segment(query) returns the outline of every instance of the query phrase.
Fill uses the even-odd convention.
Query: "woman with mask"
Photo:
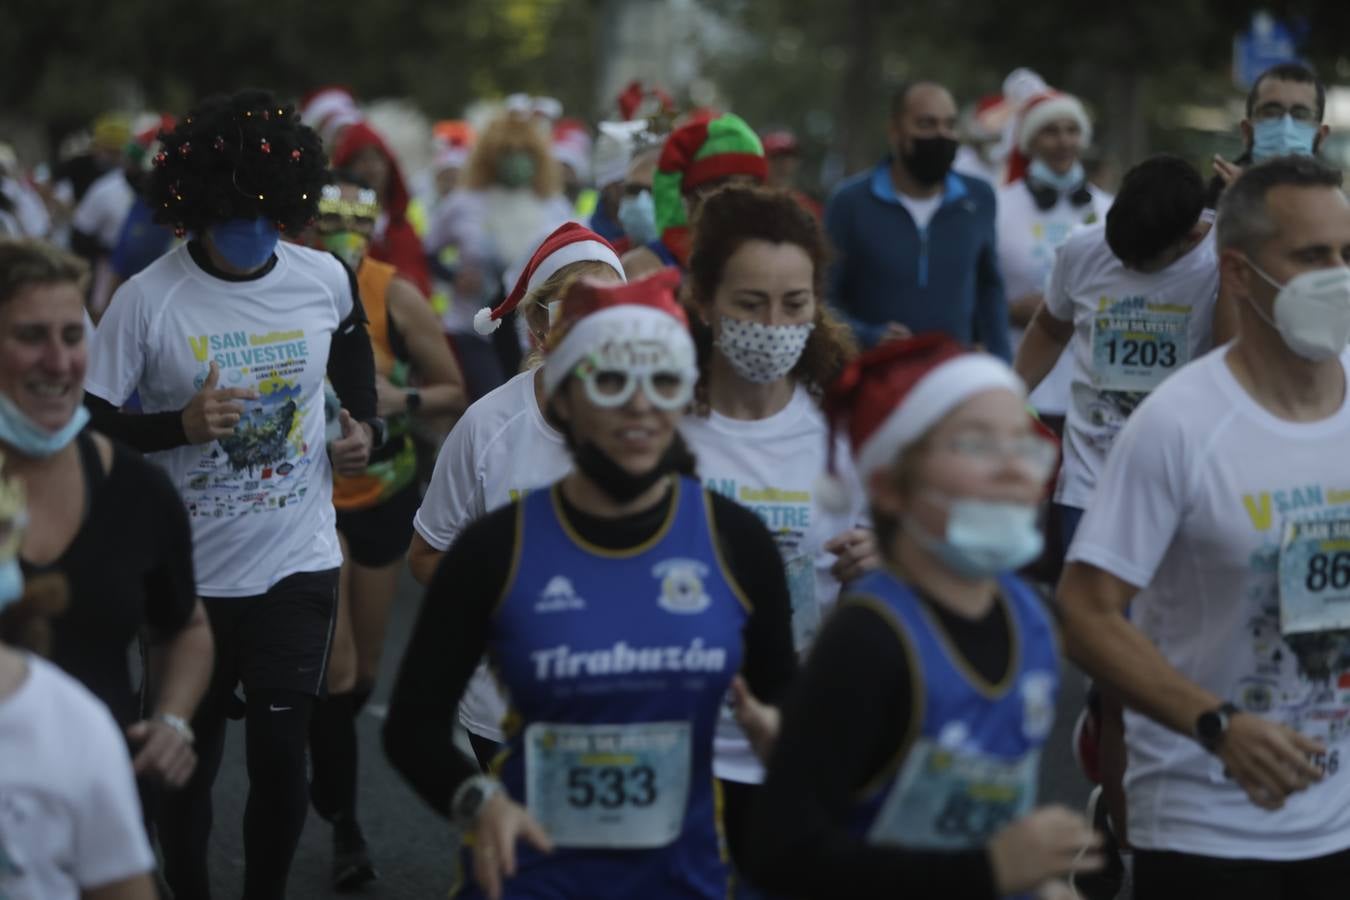
[[[738,671],[743,673],[741,717],[757,738],[771,733],[777,712],[752,698],[775,699],[793,672],[786,589],[773,540],[752,512],[704,490],[691,477],[693,462],[675,429],[697,379],[694,345],[672,291],[678,277],[667,272],[627,286],[574,285],[562,302],[560,337],[543,368],[550,414],[567,436],[574,467],[561,481],[485,517],[464,531],[435,573],[391,703],[384,736],[391,759],[424,799],[468,830],[477,886],[456,892],[464,897],[724,898],[728,890],[711,769],[713,732],[722,700]],[[495,777],[475,775],[473,761],[454,750],[449,729],[456,698],[485,650],[515,705],[508,749],[494,764]]]
[[[24,490],[19,480],[0,477],[0,573],[0,672],[0,825],[0,896],[57,900],[151,900],[157,896],[152,878],[154,858],[141,822],[131,762],[118,727],[105,706],[76,680],[39,656],[49,635],[49,617],[59,613],[64,596],[64,583],[49,577],[25,586],[17,558],[26,516]]]
[[[819,637],[784,719],[756,811],[753,835],[754,872],[766,887],[814,897],[1023,896],[1097,863],[1088,823],[1067,809],[1035,809],[1039,751],[1052,727],[1060,666],[1053,624],[1040,598],[1010,573],[1036,556],[1042,546],[1035,510],[1057,456],[1053,442],[1036,431],[1025,411],[1025,390],[1009,366],[993,357],[965,351],[944,335],[927,335],[880,346],[854,361],[831,387],[825,406],[834,424],[846,417],[854,456],[865,483],[885,567],[852,584]]]
[[[632,248],[646,246],[659,238],[652,192],[653,181],[661,149],[659,144],[637,152],[629,166],[622,187],[623,194],[618,209],[618,217],[623,229],[622,243],[615,246],[625,253]]]
[[[374,192],[354,175],[339,170],[321,194],[316,224],[308,243],[336,254],[355,272],[367,317],[376,365],[377,413],[388,422],[390,439],[374,451],[364,474],[334,477],[333,498],[344,561],[339,576],[338,607],[327,676],[327,695],[317,702],[310,727],[311,799],[316,811],[333,825],[334,848],[333,883],[337,890],[350,889],[376,876],[356,815],[357,771],[356,717],[373,692],[381,656],[389,610],[412,532],[412,519],[419,502],[416,476],[416,453],[408,427],[412,417],[458,415],[464,409],[464,393],[458,368],[442,336],[434,313],[412,283],[397,275],[394,267],[371,258],[367,247],[381,210]]]
[[[537,122],[522,114],[508,113],[489,123],[475,144],[461,182],[461,188],[440,202],[433,212],[425,242],[426,252],[436,257],[449,246],[458,250],[453,299],[444,321],[465,371],[472,400],[479,398],[505,381],[503,366],[489,343],[473,330],[473,312],[482,305],[493,305],[499,297],[503,275],[528,257],[535,240],[572,218],[573,211],[562,190],[561,166],[553,155],[549,138]]]
[[[149,817],[156,786],[180,787],[192,773],[196,762],[190,720],[209,682],[212,664],[212,636],[196,592],[189,529],[183,507],[169,479],[139,455],[86,428],[90,415],[82,404],[87,355],[81,262],[42,242],[0,242],[0,452],[4,453],[3,475],[22,484],[28,497],[27,523],[16,559],[0,576],[0,582],[14,583],[20,570],[29,577],[60,572],[69,584],[69,604],[52,622],[51,660],[104,702],[131,745]],[[149,630],[152,681],[135,685],[126,657],[144,628]]]
[[[806,651],[819,628],[823,612],[836,601],[842,583],[856,577],[876,562],[870,533],[857,527],[867,516],[860,489],[853,491],[853,503],[838,511],[818,489],[826,466],[828,426],[818,404],[826,386],[856,352],[850,332],[828,312],[821,299],[826,253],[823,234],[814,218],[790,193],[731,184],[708,195],[695,218],[686,287],[702,355],[696,414],[683,419],[680,432],[699,461],[699,476],[706,487],[755,511],[774,535],[787,576],[793,610],[794,642],[799,654]],[[763,768],[728,712],[719,726],[714,772],[723,781],[728,839],[733,858],[742,868],[750,802],[763,775]]]
[[[563,435],[545,416],[543,366],[534,365],[470,406],[442,445],[427,492],[416,514],[409,563],[415,579],[428,585],[439,561],[464,528],[487,513],[561,478],[571,466]],[[491,331],[512,310],[522,311],[531,334],[544,347],[559,303],[567,288],[581,277],[609,283],[625,281],[617,253],[601,237],[574,223],[567,223],[541,244],[507,299],[495,309],[481,309],[476,316],[479,328]],[[484,768],[501,747],[506,703],[486,667],[479,667],[461,703],[459,717]]]

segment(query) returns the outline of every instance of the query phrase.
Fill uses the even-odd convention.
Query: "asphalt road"
[[[381,680],[357,727],[362,747],[359,815],[381,878],[354,895],[371,898],[444,898],[453,880],[454,842],[447,824],[425,807],[384,760],[379,741],[379,730],[389,690],[420,601],[420,589],[405,572],[392,612]],[[225,756],[215,790],[215,817],[210,864],[216,900],[233,900],[241,895],[243,858],[240,829],[247,790],[243,753],[242,723],[232,723]],[[1043,754],[1041,801],[1060,802],[1081,810],[1090,788],[1070,756],[1068,736],[1084,696],[1084,677],[1067,662],[1054,732]],[[340,896],[330,890],[331,838],[328,826],[311,811],[290,878],[288,897],[294,900]]]

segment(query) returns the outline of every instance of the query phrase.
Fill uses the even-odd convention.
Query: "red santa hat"
[[[822,505],[832,510],[846,510],[850,500],[834,466],[835,434],[846,425],[860,480],[866,484],[871,475],[892,465],[900,452],[923,437],[932,427],[970,397],[987,390],[1005,389],[1025,399],[1025,385],[1009,365],[997,357],[966,349],[947,335],[931,333],[884,343],[854,358],[827,390],[823,408],[830,424],[829,449],[829,472],[818,490]]]
[[[1077,122],[1083,135],[1083,146],[1090,144],[1092,136],[1092,124],[1080,100],[1073,96],[1050,88],[1029,98],[1021,107],[1015,129],[1015,146],[1010,158],[1007,179],[1009,184],[1023,177],[1030,163],[1030,146],[1036,135],[1050,123],[1060,119],[1071,119]]]
[[[338,85],[328,85],[316,89],[308,93],[302,100],[301,119],[327,140],[331,140],[333,133],[339,128],[361,121],[362,117],[353,94],[346,87]]]
[[[611,266],[622,281],[626,281],[624,270],[616,250],[606,239],[578,223],[569,222],[561,226],[544,239],[521,273],[509,295],[496,308],[482,307],[474,316],[474,329],[481,334],[490,334],[500,327],[501,319],[513,310],[530,293],[566,266],[579,262],[588,261],[602,262]]]
[[[667,267],[650,276],[631,283],[615,285],[584,279],[572,285],[563,298],[560,318],[555,330],[563,336],[546,358],[543,377],[545,393],[551,395],[583,360],[610,345],[641,343],[649,350],[654,347],[666,357],[665,364],[692,380],[697,378],[697,357],[686,314],[675,295],[681,280],[677,271]]]

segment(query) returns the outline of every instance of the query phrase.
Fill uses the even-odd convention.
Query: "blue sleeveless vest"
[[[1030,810],[1035,801],[1040,749],[1052,728],[1058,686],[1059,657],[1056,639],[1043,603],[1029,588],[1010,574],[999,577],[999,597],[1008,618],[1013,643],[1008,674],[1000,685],[987,684],[949,642],[937,618],[910,588],[885,571],[876,571],[850,586],[848,602],[869,604],[895,628],[910,657],[914,691],[914,714],[918,723],[898,752],[903,755],[856,806],[850,820],[855,830],[874,843],[900,844],[913,849],[957,850],[983,846],[1002,827]]]
[[[710,498],[695,479],[678,479],[668,519],[648,543],[624,552],[590,546],[565,522],[557,487],[531,493],[519,503],[514,569],[490,627],[489,659],[510,700],[507,749],[493,766],[513,799],[529,807],[559,846],[546,857],[521,844],[517,875],[505,883],[506,897],[670,898],[725,898],[728,879],[711,764],[714,727],[730,681],[740,668],[748,603],[722,565],[712,518]],[[461,896],[478,896],[475,885]]]

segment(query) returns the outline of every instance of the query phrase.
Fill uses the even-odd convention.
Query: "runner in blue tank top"
[[[826,409],[834,424],[845,418],[886,566],[851,584],[819,638],[785,718],[753,820],[752,875],[766,887],[818,898],[1070,896],[1061,876],[1097,866],[1096,840],[1083,818],[1065,808],[1034,808],[1040,750],[1053,724],[1059,665],[1054,628],[1041,600],[1010,572],[1037,556],[1043,544],[1035,516],[1057,453],[1051,440],[1036,432],[1024,409],[1024,386],[1008,366],[992,356],[968,352],[944,336],[927,335],[881,345],[849,365],[827,394]]]
[[[714,726],[728,689],[738,698],[738,714],[752,741],[762,748],[776,731],[777,710],[759,701],[775,699],[794,673],[787,586],[774,541],[755,514],[702,489],[675,427],[697,377],[692,340],[672,291],[678,276],[671,271],[624,287],[579,283],[564,297],[559,345],[551,350],[543,372],[550,414],[567,436],[576,468],[552,488],[535,492],[468,527],[447,553],[432,581],[391,702],[384,735],[391,760],[427,801],[467,830],[476,885],[461,884],[454,896],[529,898],[725,898],[729,880],[711,764]],[[459,696],[484,650],[510,701],[506,747],[486,777],[450,743],[450,727]]]

